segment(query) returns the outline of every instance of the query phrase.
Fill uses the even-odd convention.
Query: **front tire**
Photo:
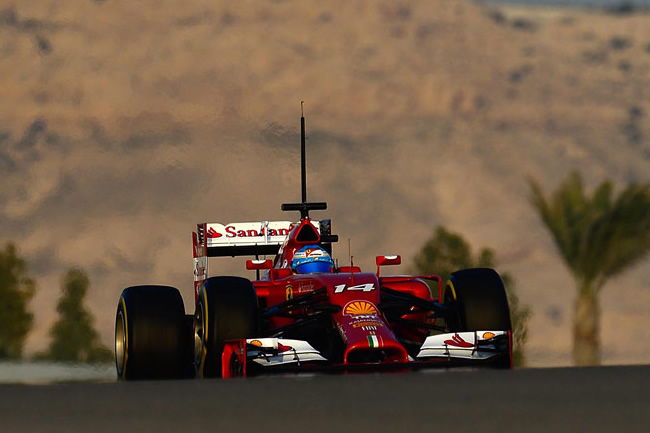
[[[224,276],[210,278],[205,281],[199,293],[194,320],[195,338],[195,364],[198,377],[222,377],[222,355],[225,341],[233,339],[245,339],[257,336],[259,327],[257,296],[254,288],[251,282],[245,278]]]
[[[183,301],[179,291],[175,288],[164,286],[135,286],[124,289],[120,297],[116,314],[115,335],[115,359],[118,378],[125,380],[182,378],[186,376],[191,359],[191,333],[188,328]]]
[[[451,332],[459,332],[489,330],[511,331],[510,312],[504,285],[502,279],[495,270],[488,268],[474,268],[459,271],[452,273],[446,285],[444,299],[445,305],[451,306],[456,312],[448,321],[447,326]]]
[[[489,359],[488,364],[497,368],[512,368],[512,346],[510,313],[505,288],[502,280],[497,272],[489,268],[477,268],[463,270],[452,273],[446,285],[444,299],[444,305],[451,307],[453,313],[447,320],[447,326],[450,332],[484,331],[509,331],[507,340],[497,344],[498,355]]]

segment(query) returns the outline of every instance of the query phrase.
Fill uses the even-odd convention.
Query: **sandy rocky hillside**
[[[27,348],[29,354],[47,345],[47,330],[54,319],[61,275],[72,265],[88,270],[93,284],[88,302],[105,343],[112,344],[114,311],[120,291],[129,284],[158,283],[178,285],[192,311],[190,233],[195,223],[287,219],[279,203],[299,200],[298,130],[301,100],[305,100],[308,132],[309,199],[328,201],[334,229],[343,241],[334,250],[340,261],[348,261],[348,238],[357,264],[372,270],[376,254],[401,253],[407,264],[437,223],[464,234],[476,247],[489,246],[497,250],[500,269],[515,274],[521,299],[533,307],[528,353],[531,366],[569,365],[572,282],[527,201],[527,175],[553,189],[573,168],[582,170],[590,186],[608,177],[619,183],[650,180],[650,15],[614,15],[572,10],[508,9],[453,0],[259,1],[143,0],[0,0],[0,242],[16,241],[38,280],[38,293],[31,305],[38,318]],[[611,364],[650,362],[645,323],[650,319],[650,261],[608,285],[602,298],[604,361]],[[240,265],[214,259],[211,273],[244,273]]]

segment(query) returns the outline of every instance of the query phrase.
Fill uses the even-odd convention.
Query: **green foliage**
[[[582,177],[579,172],[572,172],[556,191],[547,198],[539,184],[530,178],[531,203],[551,235],[562,258],[575,280],[578,296],[574,318],[574,361],[579,365],[596,365],[600,363],[598,294],[608,280],[620,274],[646,258],[650,250],[650,184],[629,184],[614,199],[612,182],[604,181],[596,188],[592,196],[586,194]]]
[[[574,171],[547,200],[541,188],[534,180],[530,180],[531,194],[531,202],[552,235],[559,252],[575,279],[579,288],[597,293],[607,280],[620,274],[646,257],[650,250],[650,184],[629,184],[614,200],[612,184],[608,180],[599,185],[591,198],[585,192],[581,175]]]
[[[89,278],[82,269],[70,269],[63,278],[61,288],[62,294],[57,305],[58,318],[49,331],[51,342],[47,353],[38,356],[56,361],[79,362],[96,362],[107,361],[112,358],[112,352],[100,343],[99,337],[93,326],[94,319],[91,313],[84,308],[83,302],[90,284]]]
[[[495,252],[488,248],[482,248],[474,257],[471,245],[459,234],[450,232],[442,226],[438,226],[431,237],[425,243],[414,258],[415,273],[424,274],[437,274],[445,282],[454,271],[475,267],[489,267],[494,268],[496,264]],[[521,366],[525,364],[524,347],[528,337],[528,328],[527,323],[531,314],[530,307],[521,304],[517,295],[514,278],[509,273],[501,273],[507,293],[510,308],[514,342],[513,361],[516,366]]]
[[[28,304],[35,292],[35,282],[27,276],[27,266],[25,261],[17,255],[17,250],[14,244],[6,243],[4,250],[0,250],[0,358],[17,359],[21,358],[25,340],[33,324],[33,314],[27,311]]]
[[[440,276],[444,282],[449,278],[450,274],[456,270],[469,268],[473,266],[474,260],[472,256],[471,247],[463,237],[458,234],[447,231],[444,227],[438,226],[430,239],[426,241],[414,259],[415,272],[423,274],[435,274]],[[482,250],[478,256],[489,255],[489,251]]]

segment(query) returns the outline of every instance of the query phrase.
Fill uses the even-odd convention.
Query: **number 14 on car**
[[[345,291],[346,290],[351,291],[355,291],[369,292],[375,290],[375,285],[372,283],[366,283],[368,284],[363,284],[354,286],[346,287],[348,285],[344,284],[336,285],[335,288],[334,293],[341,293]]]

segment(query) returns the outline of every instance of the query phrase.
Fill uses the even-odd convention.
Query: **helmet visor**
[[[296,272],[300,274],[319,273],[328,273],[331,271],[332,265],[329,261],[316,261],[314,262],[309,262],[297,265],[295,268]]]

